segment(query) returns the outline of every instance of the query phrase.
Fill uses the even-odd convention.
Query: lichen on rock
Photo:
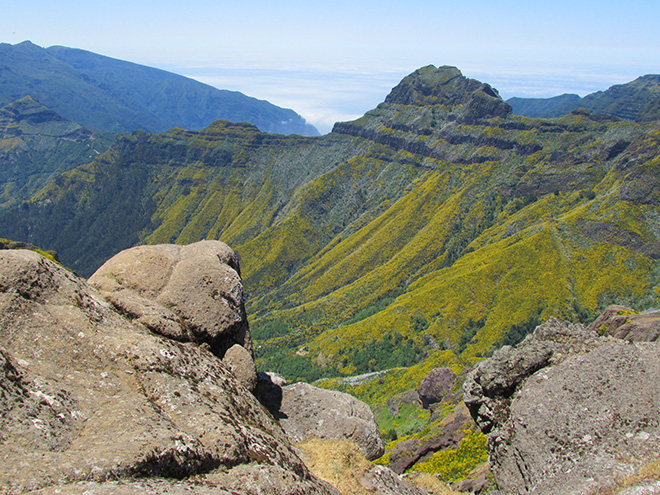
[[[180,342],[154,333],[135,320],[117,311],[98,292],[69,271],[31,251],[0,251],[0,425],[0,493],[173,493],[225,493],[338,494],[336,490],[313,476],[297,455],[280,427],[219,358],[193,342]]]
[[[617,478],[631,475],[642,465],[656,459],[660,437],[660,423],[657,413],[660,406],[660,364],[657,343],[632,343],[609,337],[599,337],[597,333],[580,325],[551,319],[515,348],[505,347],[477,366],[468,376],[464,385],[466,404],[475,420],[487,435],[490,459],[499,488],[506,494],[552,494],[561,493],[586,494],[611,487]]]

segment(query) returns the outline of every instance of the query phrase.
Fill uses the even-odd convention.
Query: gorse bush
[[[458,449],[450,449],[437,452],[427,461],[415,465],[412,470],[436,474],[440,475],[443,480],[454,482],[463,480],[472,471],[479,465],[487,461],[488,457],[486,441],[486,436],[480,432],[474,431],[466,431],[466,435],[461,442]]]

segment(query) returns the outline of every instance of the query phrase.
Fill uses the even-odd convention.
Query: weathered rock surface
[[[238,344],[234,344],[231,348],[228,349],[223,358],[223,362],[230,368],[234,375],[241,384],[250,391],[255,391],[257,384],[257,373],[255,364],[251,354],[242,346]]]
[[[381,456],[384,451],[384,444],[371,410],[367,405],[354,397],[344,393],[317,388],[305,383],[297,383],[283,388],[283,395],[280,412],[280,423],[288,436],[295,444],[310,438],[349,440],[358,445],[367,459],[372,460]]]
[[[337,494],[336,490],[312,476],[294,451],[281,428],[236,379],[219,358],[200,345],[178,342],[155,334],[118,313],[96,291],[62,267],[29,250],[0,251],[0,448],[0,493],[212,493]],[[196,286],[184,290],[189,301]]]
[[[617,477],[627,476],[656,457],[660,443],[660,368],[659,349],[657,343],[631,343],[598,335],[577,324],[563,323],[550,319],[516,348],[504,347],[469,374],[464,385],[465,402],[474,418],[488,437],[490,460],[499,488],[506,494],[585,494],[609,487]]]
[[[417,390],[419,395],[419,398],[423,408],[428,409],[430,405],[443,401],[447,395],[451,393],[452,388],[456,379],[456,374],[452,372],[449,368],[433,368],[421,382]]]
[[[89,282],[103,294],[120,312],[144,325],[154,332],[175,340],[208,344],[214,354],[220,357],[235,344],[243,346],[251,353],[252,347],[244,304],[244,298],[238,258],[232,249],[220,241],[202,241],[185,246],[171,245],[139,246],[121,252],[109,260],[90,277]]]

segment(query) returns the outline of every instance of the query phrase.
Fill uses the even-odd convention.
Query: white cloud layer
[[[322,134],[330,132],[335,122],[354,120],[383,101],[392,88],[404,77],[414,69],[385,70],[374,68],[367,70],[355,68],[343,67],[334,70],[311,66],[303,67],[290,66],[278,69],[262,66],[247,68],[197,67],[170,67],[174,71],[221,89],[235,90],[257,98],[267,100],[276,105],[293,109],[319,130]],[[567,93],[574,93],[583,96],[592,92],[606,89],[613,85],[628,82],[643,74],[642,68],[632,67],[615,70],[577,66],[569,70],[564,66],[545,66],[541,69],[533,66],[512,66],[484,67],[476,66],[459,67],[465,75],[488,83],[497,88],[504,100],[514,96],[527,97],[549,97]]]

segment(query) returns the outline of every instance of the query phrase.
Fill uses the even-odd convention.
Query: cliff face
[[[118,313],[98,292],[60,266],[31,251],[17,250],[0,252],[0,445],[0,492],[79,493],[92,490],[96,493],[234,493],[335,494],[339,492],[313,477],[295,453],[281,429],[215,354],[197,338],[198,343],[184,343],[150,332],[144,324]],[[154,302],[150,317],[188,326],[182,306],[170,305],[170,310]],[[144,278],[154,277],[153,267],[142,266]],[[219,243],[206,244],[202,247],[227,252]],[[196,291],[194,286],[188,288],[188,299]],[[224,265],[228,271],[236,267]]]

